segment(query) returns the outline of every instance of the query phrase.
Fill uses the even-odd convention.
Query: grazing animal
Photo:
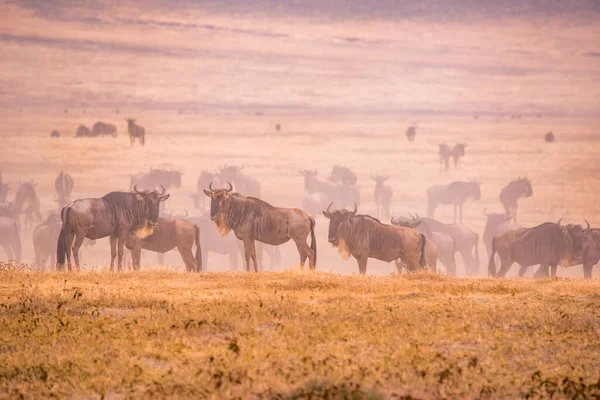
[[[21,250],[22,248],[18,225],[14,219],[2,216],[0,216],[0,245],[2,245],[8,259],[16,260],[17,264],[21,262]]]
[[[36,183],[32,182],[23,182],[17,190],[14,203],[13,205],[15,218],[19,224],[19,214],[23,213],[25,215],[24,222],[24,231],[28,234],[32,228],[33,230],[34,218],[34,214],[36,222],[40,222],[42,219],[40,208],[40,201],[35,189]]]
[[[486,223],[482,239],[486,248],[488,259],[491,255],[492,249],[492,241],[494,237],[498,236],[507,231],[521,227],[517,224],[512,222],[512,216],[501,213],[486,213],[487,208],[485,208],[482,213],[486,218]]]
[[[329,180],[346,186],[352,186],[357,184],[357,175],[351,170],[348,167],[342,166],[338,164],[332,168],[332,171]]]
[[[136,271],[140,269],[141,257],[141,250],[143,249],[163,254],[177,247],[188,272],[202,272],[202,255],[198,227],[192,223],[183,219],[158,217],[157,224],[152,234],[143,238],[138,238],[134,232],[130,232],[125,241],[125,247],[131,251],[133,267]],[[192,250],[195,243],[196,248],[195,257]]]
[[[451,153],[453,160],[454,164],[454,168],[457,169],[460,165],[460,159],[465,156],[465,150],[467,146],[467,144],[461,143],[457,143],[452,149]]]
[[[551,143],[555,141],[555,135],[550,130],[544,137],[544,139],[546,143]]]
[[[53,130],[50,135],[51,138],[59,138],[60,136],[60,135],[59,131],[55,130]]]
[[[169,198],[169,194],[165,194],[164,187],[161,193],[154,191],[139,191],[134,186],[134,193],[111,192],[100,198],[77,199],[61,210],[61,217],[63,224],[58,241],[57,252],[57,270],[61,270],[65,263],[66,255],[69,272],[71,268],[71,252],[78,270],[80,269],[79,250],[85,238],[96,239],[110,236],[111,256],[110,270],[114,270],[114,261],[118,251],[118,269],[122,270],[122,264],[124,245],[127,238],[132,231],[137,237],[143,238],[151,234],[158,223],[159,211],[159,204]]]
[[[35,253],[35,266],[36,270],[40,270],[44,268],[48,260],[50,260],[50,265],[55,265],[56,247],[62,225],[62,220],[58,211],[51,211],[46,220],[45,220],[36,226],[33,231],[33,245]]]
[[[391,224],[398,226],[402,226],[414,229],[418,232],[424,234],[429,242],[430,241],[436,245],[437,249],[437,257],[444,266],[448,275],[456,276],[456,263],[454,254],[456,250],[454,241],[451,236],[440,232],[433,232],[425,220],[417,215],[412,217],[412,220],[408,220],[400,217],[392,217]],[[427,263],[431,265],[429,261]]]
[[[449,170],[449,162],[450,158],[452,155],[452,149],[446,144],[438,144],[439,148],[438,153],[440,164],[440,172]]]
[[[424,223],[433,233],[437,232],[445,234],[451,237],[454,242],[454,248],[461,256],[465,265],[465,271],[468,276],[477,276],[480,263],[478,246],[479,240],[479,236],[476,232],[461,224],[445,224],[430,218],[422,218],[422,224]],[[456,274],[455,268],[454,272],[450,269],[449,274]]]
[[[60,210],[67,205],[70,201],[72,191],[74,187],[74,182],[72,177],[67,173],[60,171],[59,175],[55,181],[55,187],[58,197],[58,202]]]
[[[583,252],[583,230],[581,225],[572,225],[562,226],[558,223],[547,222],[532,228],[521,228],[510,230],[492,239],[492,251],[488,265],[488,275],[503,277],[515,261],[520,267],[519,276],[523,275],[528,267],[539,264],[541,268],[535,273],[535,277],[549,277],[549,266],[555,274],[557,265],[569,266],[577,259],[581,259]],[[500,269],[496,272],[495,259],[494,255],[497,251],[501,262]]]
[[[407,269],[412,272],[427,266],[425,255],[426,237],[412,229],[398,226],[384,224],[372,217],[365,215],[356,215],[357,208],[351,211],[345,209],[330,211],[331,203],[323,215],[330,220],[329,227],[328,242],[337,248],[343,259],[347,259],[352,255],[357,261],[360,275],[366,273],[368,258],[374,258],[382,261],[389,262],[400,259]]]
[[[513,180],[505,187],[500,192],[499,198],[505,210],[505,215],[511,215],[513,220],[516,222],[517,218],[518,199],[522,197],[528,198],[532,196],[533,192],[531,182],[528,178],[519,178],[517,180]]]
[[[136,124],[134,119],[129,119],[125,118],[128,124],[128,131],[130,138],[131,147],[133,147],[136,138],[139,139],[140,145],[144,146],[145,142],[145,128]]]
[[[219,173],[218,178],[221,183],[227,182],[231,182],[236,192],[246,196],[250,196],[260,198],[261,192],[261,185],[259,181],[252,177],[242,172],[244,165],[238,166],[234,165],[228,166],[226,165],[221,168]],[[207,188],[205,185],[203,189]]]
[[[162,185],[167,190],[174,188],[181,188],[181,178],[183,174],[181,171],[160,169],[152,169],[148,172],[141,172],[130,176],[130,191],[136,186],[143,190],[154,190]]]
[[[456,181],[446,185],[434,185],[427,190],[428,202],[428,217],[433,219],[435,210],[439,204],[450,204],[454,205],[454,222],[456,223],[458,210],[460,224],[463,220],[463,205],[470,197],[478,201],[481,197],[480,183],[473,181],[468,182],[462,181]]]
[[[416,126],[409,126],[406,132],[406,136],[409,142],[413,142],[415,138],[416,134]]]
[[[75,137],[89,137],[93,136],[92,133],[92,131],[87,127],[83,125],[80,125],[77,129]]]
[[[110,135],[114,137],[118,136],[117,135],[117,129],[115,125],[107,123],[100,122],[96,122],[93,126],[92,128],[92,132],[93,136],[99,136]]]
[[[243,241],[245,254],[246,271],[250,271],[250,259],[252,259],[255,272],[259,271],[256,256],[255,241],[277,246],[285,243],[291,239],[295,242],[300,256],[300,261],[302,268],[308,257],[310,269],[315,269],[317,254],[316,240],[314,234],[315,220],[300,209],[275,207],[257,198],[244,196],[238,193],[231,193],[233,188],[228,181],[229,189],[221,189],[213,190],[211,184],[205,194],[211,198],[211,218],[215,223],[223,237],[233,230],[237,238]],[[310,232],[311,238],[311,247],[306,243],[306,239]]]
[[[390,216],[390,204],[393,193],[392,189],[390,185],[386,185],[385,182],[391,177],[388,175],[386,176],[371,176],[371,179],[376,182],[374,190],[374,198],[376,206],[376,212],[377,218],[381,218],[387,220]]]

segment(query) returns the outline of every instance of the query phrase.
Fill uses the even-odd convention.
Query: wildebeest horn
[[[486,211],[488,207],[485,207],[483,210],[483,215],[487,217],[488,216],[489,216],[488,212],[487,214]]]
[[[328,206],[326,210],[328,214],[329,212],[330,214],[330,208],[333,204],[333,202],[331,202]]]
[[[145,194],[137,189],[137,185],[138,184],[134,185],[134,189],[135,193],[140,194]]]
[[[557,225],[561,226],[560,225],[560,224],[563,218],[562,217],[558,220]]]
[[[209,185],[209,190],[212,192],[214,192],[214,189],[212,187],[213,182],[211,181]]]
[[[354,212],[353,210],[352,214],[356,214],[357,210],[357,207],[356,202],[352,202],[354,203]]]
[[[228,193],[232,191],[233,189],[233,188],[232,184],[228,181],[229,189],[226,190]]]
[[[587,226],[586,230],[590,230],[591,228],[589,223],[586,218],[585,221],[587,225]]]
[[[185,214],[184,218],[188,217],[189,214],[188,213],[187,209],[184,209],[185,213]]]
[[[160,187],[162,190],[162,192],[157,194],[161,195],[165,194],[166,191],[164,187],[162,186],[164,185],[160,185]]]

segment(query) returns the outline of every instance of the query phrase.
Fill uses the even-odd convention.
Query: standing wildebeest
[[[507,186],[503,188],[499,196],[500,201],[504,207],[506,215],[511,215],[514,221],[516,222],[518,201],[520,197],[531,197],[533,193],[531,181],[526,178],[519,178],[510,182]]]
[[[42,218],[40,208],[40,201],[35,189],[36,183],[32,182],[26,182],[21,184],[17,190],[13,206],[14,208],[15,218],[19,224],[20,213],[25,214],[24,227],[24,231],[28,232],[33,229],[34,219],[34,214],[37,222],[41,222]]]
[[[555,273],[557,265],[570,266],[575,259],[581,259],[583,251],[583,228],[579,225],[572,225],[562,226],[558,223],[547,222],[532,228],[521,228],[510,230],[492,239],[492,252],[489,260],[488,271],[490,276],[504,276],[515,261],[520,265],[519,276],[523,275],[528,267],[539,264],[539,268],[535,275],[537,277],[549,277],[549,266]],[[494,253],[498,253],[501,263],[500,270],[496,271]]]
[[[454,205],[454,222],[456,223],[458,209],[460,224],[463,220],[463,205],[466,200],[470,198],[477,200],[481,199],[480,183],[473,181],[468,182],[462,181],[456,181],[446,185],[434,185],[427,190],[428,202],[428,217],[433,218],[435,210],[438,204],[450,204]]]
[[[452,149],[446,144],[439,144],[439,149],[438,153],[440,165],[440,172],[449,170],[449,161],[452,154]]]
[[[546,143],[551,143],[555,141],[555,136],[551,131],[547,133],[544,138]]]
[[[141,146],[145,145],[145,128],[136,124],[134,119],[129,119],[125,118],[128,124],[128,131],[130,138],[131,147],[133,147],[136,138],[138,138]]]
[[[96,122],[93,126],[92,128],[92,132],[93,136],[99,136],[110,135],[114,137],[118,136],[117,135],[117,129],[115,125],[107,123],[100,122]]]
[[[409,126],[406,132],[406,136],[409,142],[413,142],[415,138],[416,134],[416,127],[414,126]]]
[[[512,216],[500,213],[486,213],[487,208],[485,208],[482,213],[486,218],[486,223],[482,239],[486,248],[488,259],[491,255],[492,249],[492,242],[493,238],[509,230],[520,228],[519,225],[512,222]]]
[[[400,217],[392,217],[391,224],[398,226],[402,226],[414,229],[418,232],[424,234],[427,239],[435,244],[437,248],[437,257],[444,266],[448,275],[456,276],[456,264],[454,254],[456,250],[454,241],[451,236],[440,232],[433,232],[425,220],[426,219],[420,218],[417,213],[416,217],[412,215],[412,220],[408,220]],[[426,247],[426,254],[427,252],[427,245]],[[429,261],[427,263],[431,265]]]
[[[467,275],[474,276],[478,274],[480,261],[478,248],[479,238],[478,234],[462,224],[445,224],[430,218],[422,218],[422,220],[433,233],[437,232],[445,234],[449,236],[453,239],[455,252],[459,253],[465,265],[465,271]],[[450,274],[456,274],[455,271],[449,271]]]
[[[88,137],[92,136],[92,134],[91,130],[87,127],[83,125],[80,125],[77,129],[75,137]]]
[[[162,185],[167,190],[174,188],[181,188],[181,177],[184,173],[174,170],[156,169],[152,169],[148,172],[141,172],[130,176],[130,191],[136,186],[143,190],[154,190]]]
[[[134,232],[130,232],[125,242],[125,246],[131,251],[133,268],[139,271],[141,260],[141,250],[143,249],[163,254],[177,247],[188,272],[202,272],[202,264],[201,247],[199,239],[199,230],[197,226],[183,219],[173,218],[165,218],[159,217],[155,228],[152,234],[143,238],[137,237]],[[195,257],[192,250],[194,243],[196,247]]]
[[[13,259],[19,264],[21,260],[21,242],[17,223],[14,219],[2,216],[0,216],[0,244],[3,247],[8,259]]]
[[[400,259],[409,271],[413,272],[426,266],[425,251],[426,237],[409,228],[384,224],[372,217],[364,215],[356,215],[356,205],[353,212],[345,209],[330,211],[331,203],[323,214],[326,218],[330,218],[328,240],[338,251],[343,259],[347,259],[352,255],[357,260],[360,275],[366,273],[368,258],[374,258],[382,261],[389,262]]]
[[[52,211],[49,214],[47,219],[35,227],[33,231],[33,245],[35,253],[35,267],[37,271],[43,268],[48,260],[50,260],[50,265],[55,265],[56,247],[62,226],[62,220],[58,211]]]
[[[220,185],[216,172],[206,171],[208,170],[203,170],[200,175],[197,181],[197,193],[190,196],[193,200],[195,208],[204,209],[206,196],[203,194],[203,190],[210,185],[211,181],[212,182],[217,185]]]
[[[211,218],[216,224],[223,237],[233,230],[237,238],[243,241],[245,253],[246,271],[250,271],[250,257],[253,261],[255,272],[258,272],[255,244],[255,240],[261,242],[275,246],[283,244],[291,239],[295,242],[300,256],[300,261],[302,268],[308,257],[310,270],[315,268],[317,255],[316,241],[314,233],[315,220],[303,211],[295,208],[283,208],[275,207],[257,198],[244,196],[237,193],[231,193],[233,188],[229,182],[229,189],[221,189],[213,190],[209,184],[209,190],[205,190],[205,194],[211,198]],[[305,242],[309,232],[311,236],[311,247]]]
[[[59,175],[55,181],[55,187],[58,197],[58,202],[60,210],[70,202],[71,194],[72,190],[74,186],[73,178],[67,173],[60,171]]]
[[[333,182],[339,183],[346,186],[351,186],[357,184],[357,177],[355,173],[347,167],[338,164],[332,168],[332,171],[329,180]]]
[[[162,187],[162,193],[155,191],[139,191],[134,187],[135,193],[111,192],[100,198],[77,199],[62,210],[61,215],[63,226],[60,233],[57,249],[57,271],[63,268],[66,254],[69,272],[71,268],[71,250],[73,255],[77,269],[80,269],[79,257],[78,252],[85,238],[96,239],[110,236],[111,254],[110,270],[114,270],[114,260],[117,255],[118,246],[118,270],[122,268],[123,251],[125,242],[129,234],[133,231],[139,239],[150,235],[158,223],[159,209],[160,202],[167,200],[169,196]]]
[[[51,138],[58,138],[60,137],[60,133],[56,130],[53,130],[50,135]]]
[[[581,264],[583,265],[584,278],[588,279],[592,278],[593,267],[600,262],[600,229],[591,229],[588,221],[586,220],[587,227],[583,233],[583,247],[582,254],[580,258],[573,259],[569,265],[563,265],[564,268]],[[553,267],[551,273],[552,277],[556,277],[556,267]]]
[[[467,144],[462,143],[458,143],[452,148],[451,153],[454,162],[454,166],[455,170],[460,164],[460,159],[465,156],[465,149],[467,146]]]
[[[390,217],[390,204],[393,193],[391,186],[383,183],[391,177],[388,175],[386,176],[371,176],[371,179],[376,182],[374,190],[374,198],[376,206],[376,212],[377,218],[382,218],[386,220]]]

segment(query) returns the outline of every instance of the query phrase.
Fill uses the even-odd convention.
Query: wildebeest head
[[[337,246],[339,242],[339,229],[341,224],[349,220],[356,215],[357,209],[356,204],[354,204],[354,211],[350,211],[345,209],[340,210],[330,211],[330,207],[334,204],[332,203],[328,206],[326,211],[323,211],[323,215],[330,220],[329,227],[328,240],[333,246]]]
[[[454,147],[455,150],[454,151],[457,155],[464,156],[465,154],[465,150],[467,146],[467,144],[463,143],[457,143]]]
[[[527,177],[521,178],[519,177],[517,181],[515,181],[516,185],[518,185],[521,191],[524,195],[526,197],[530,197],[533,195],[533,191],[532,187],[531,182]]]
[[[137,200],[145,203],[146,208],[148,212],[148,225],[151,227],[156,227],[158,224],[158,220],[160,209],[160,202],[166,201],[170,196],[169,194],[165,194],[165,188],[161,185],[162,190],[160,193],[155,190],[151,191],[139,191],[135,185],[134,188]]]
[[[239,177],[239,175],[244,167],[243,165],[238,166],[236,165],[229,165],[225,164],[222,168],[221,166],[218,176],[221,182],[232,181],[237,184],[236,182]]]
[[[333,167],[330,177],[327,179],[333,182],[338,182],[344,185],[355,185],[357,182],[357,177],[355,173],[347,167],[338,164]]]
[[[406,218],[393,215],[391,219],[391,224],[394,225],[403,227],[407,227],[412,229],[416,229],[422,222],[422,218],[419,218],[418,215],[414,215],[410,214],[411,218],[410,220]]]
[[[580,225],[569,224],[565,226],[560,225],[562,218],[556,224],[562,228],[563,236],[563,242],[571,247],[571,258],[578,259],[582,257],[583,250],[584,228]]]
[[[131,118],[125,118],[125,119],[127,122],[129,127],[134,126],[136,120]]]
[[[232,184],[228,180],[229,189],[219,189],[213,190],[211,181],[208,191],[205,188],[204,192],[207,196],[211,198],[211,206],[210,217],[212,221],[217,222],[219,219],[219,215],[221,211],[223,202],[228,198],[230,194],[233,190]]]
[[[486,213],[487,207],[483,209],[483,215],[487,217],[487,220],[486,225],[495,226],[511,220],[512,219],[512,215],[508,215],[503,213]]]

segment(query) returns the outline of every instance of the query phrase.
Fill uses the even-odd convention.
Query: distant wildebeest
[[[587,227],[583,233],[583,240],[582,244],[583,246],[581,258],[572,259],[569,265],[563,265],[563,267],[568,267],[582,264],[583,268],[584,278],[588,279],[592,278],[593,267],[600,262],[600,229],[592,229],[590,226],[588,221],[586,220]],[[556,267],[553,267],[551,271],[552,278],[556,276]]]
[[[555,135],[550,130],[544,137],[545,142],[550,143],[554,142],[555,140]]]
[[[77,129],[75,137],[89,137],[93,136],[91,130],[85,126],[84,125],[80,125]]]
[[[446,144],[439,144],[439,149],[438,153],[440,165],[440,172],[449,170],[449,162],[450,158],[452,155],[452,149]]]
[[[145,128],[136,124],[134,119],[129,119],[125,118],[128,124],[128,131],[130,138],[131,147],[133,147],[134,143],[137,138],[142,146],[145,144]]]
[[[53,130],[50,135],[51,138],[59,138],[60,136],[60,135],[59,131],[55,130]]]
[[[59,175],[55,181],[55,187],[58,197],[59,211],[70,202],[71,194],[74,186],[74,182],[72,177],[67,173],[60,171]]]
[[[8,259],[14,260],[19,264],[21,260],[21,242],[17,223],[14,219],[3,216],[0,216],[0,245],[2,245]]]
[[[188,272],[202,272],[202,262],[201,247],[199,239],[199,229],[194,224],[183,219],[158,217],[157,224],[152,234],[143,238],[138,238],[134,232],[130,232],[125,242],[125,247],[131,251],[133,268],[139,271],[141,260],[141,250],[143,249],[163,254],[177,247]],[[195,257],[192,250],[195,243],[196,248]]]
[[[454,205],[454,222],[456,223],[458,210],[460,224],[463,222],[463,205],[467,199],[472,198],[478,201],[481,197],[480,183],[473,181],[468,182],[462,181],[456,181],[446,185],[434,185],[427,190],[428,202],[428,217],[433,218],[435,210],[439,204],[450,204]]]
[[[233,230],[237,238],[243,241],[245,253],[246,271],[250,271],[250,258],[253,262],[256,273],[258,270],[255,243],[257,241],[276,246],[286,243],[291,239],[295,242],[300,256],[300,263],[303,268],[308,257],[310,269],[314,269],[316,265],[317,252],[316,241],[314,233],[315,220],[302,210],[293,208],[283,208],[275,207],[264,201],[253,197],[247,197],[238,193],[231,193],[233,188],[228,181],[229,188],[213,190],[211,184],[205,194],[211,198],[211,218],[216,224],[223,237]],[[311,234],[311,247],[306,242],[306,237]]]
[[[328,240],[338,251],[343,259],[347,259],[352,255],[357,261],[360,275],[366,273],[368,257],[391,263],[399,258],[409,271],[413,272],[426,267],[427,263],[425,257],[426,237],[412,229],[404,227],[384,224],[372,217],[365,215],[357,215],[356,206],[352,212],[345,209],[330,211],[331,203],[323,215],[330,220],[329,227]]]
[[[192,198],[195,208],[204,210],[205,206],[207,197],[204,195],[203,190],[210,185],[211,181],[215,185],[220,186],[220,182],[218,178],[218,173],[214,172],[203,170],[198,178],[197,183],[196,193],[190,196]]]
[[[307,194],[313,194],[313,196],[305,196],[302,203],[306,202],[314,204],[326,199],[325,205],[334,202],[336,206],[342,208],[352,203],[360,204],[360,191],[356,185],[349,185],[343,184],[340,179],[336,183],[320,180],[317,176],[317,170],[299,170],[300,174],[304,176],[304,188]],[[318,210],[319,214],[323,208]],[[317,196],[317,194],[322,194]]]
[[[280,131],[281,129],[281,124],[277,123],[275,126],[276,131]]]
[[[457,143],[452,149],[451,153],[453,160],[454,164],[454,168],[457,169],[460,165],[460,159],[465,156],[465,150],[467,146],[467,144],[461,143]]]
[[[100,198],[76,199],[62,210],[61,217],[63,224],[60,234],[57,249],[57,270],[61,270],[65,263],[66,255],[69,272],[71,268],[71,251],[78,271],[80,269],[80,265],[78,252],[85,238],[98,239],[110,236],[111,258],[110,269],[114,270],[114,261],[118,251],[118,269],[122,270],[122,261],[125,241],[132,231],[139,238],[144,238],[152,233],[158,223],[159,207],[160,202],[167,200],[169,196],[162,187],[162,192],[152,191],[139,191],[134,186],[134,193],[111,192]]]
[[[6,201],[8,194],[10,188],[8,184],[3,182],[1,172],[0,173],[0,203],[2,203]]]
[[[435,244],[437,248],[437,257],[444,266],[448,275],[456,276],[456,264],[454,254],[456,250],[454,241],[451,236],[440,232],[433,232],[425,220],[417,215],[412,217],[412,220],[393,216],[391,222],[393,225],[402,226],[414,229],[418,232],[424,234],[427,239]]]
[[[17,190],[13,206],[14,208],[14,218],[19,222],[21,212],[25,215],[23,227],[25,232],[28,233],[33,229],[34,221],[34,214],[35,216],[35,221],[40,222],[42,219],[40,208],[40,201],[35,189],[36,183],[32,181],[21,183]]]
[[[511,215],[514,221],[516,222],[517,218],[518,199],[522,197],[528,198],[532,196],[533,192],[531,182],[528,178],[519,178],[517,180],[513,180],[505,187],[500,192],[499,198],[505,210],[505,215]]]
[[[416,134],[416,126],[409,126],[406,132],[406,136],[409,142],[413,142],[415,138]]]
[[[482,237],[487,253],[488,260],[491,255],[492,249],[492,241],[494,237],[498,236],[507,231],[521,227],[517,224],[512,222],[512,216],[501,213],[486,213],[487,208],[485,208],[482,213],[486,218],[486,223]]]
[[[445,224],[430,218],[422,218],[422,220],[433,233],[437,232],[445,234],[449,236],[453,239],[455,252],[459,253],[465,265],[465,271],[468,276],[474,276],[478,274],[480,262],[478,246],[479,240],[479,236],[476,232],[461,224]],[[449,271],[450,274],[455,274],[455,271]]]
[[[62,220],[58,211],[51,211],[46,220],[45,220],[36,226],[33,231],[33,245],[35,253],[35,267],[37,271],[45,267],[47,261],[50,260],[50,266],[55,265],[56,248],[60,231],[62,227]]]
[[[93,126],[92,128],[92,132],[93,136],[99,136],[110,135],[114,137],[118,136],[117,135],[117,129],[115,125],[107,123],[100,122],[96,122]]]
[[[376,206],[376,212],[377,218],[382,218],[386,220],[390,218],[390,206],[391,200],[393,193],[391,186],[384,183],[391,177],[388,175],[386,176],[371,176],[371,179],[376,182],[374,190],[374,198]]]
[[[336,196],[337,186],[331,182],[322,180],[317,177],[318,172],[315,168],[315,170],[299,170],[299,172],[304,178],[304,188],[305,192],[310,193],[322,193],[330,198],[334,198]]]
[[[227,182],[231,182],[236,192],[245,196],[260,198],[261,194],[261,185],[259,181],[252,177],[242,172],[244,166],[230,165],[225,165],[220,170],[218,177],[221,183]],[[206,186],[202,189],[206,189]]]
[[[568,266],[572,264],[574,259],[581,259],[583,251],[583,228],[579,225],[570,224],[566,226],[562,226],[558,223],[547,222],[532,228],[521,228],[510,230],[492,239],[492,251],[488,265],[488,275],[503,277],[515,261],[520,267],[519,275],[523,276],[528,266],[541,265],[535,275],[537,277],[549,277],[549,267],[551,267],[554,274],[558,265]],[[497,251],[501,263],[499,271],[496,271],[495,260],[494,256]]]
[[[333,182],[339,183],[343,185],[350,186],[357,184],[357,175],[351,170],[348,167],[342,166],[338,164],[333,167],[329,180]]]
[[[141,172],[130,176],[130,191],[136,186],[142,190],[154,190],[162,185],[167,190],[174,188],[181,188],[181,178],[183,174],[181,171],[160,169],[152,169],[148,172]]]

